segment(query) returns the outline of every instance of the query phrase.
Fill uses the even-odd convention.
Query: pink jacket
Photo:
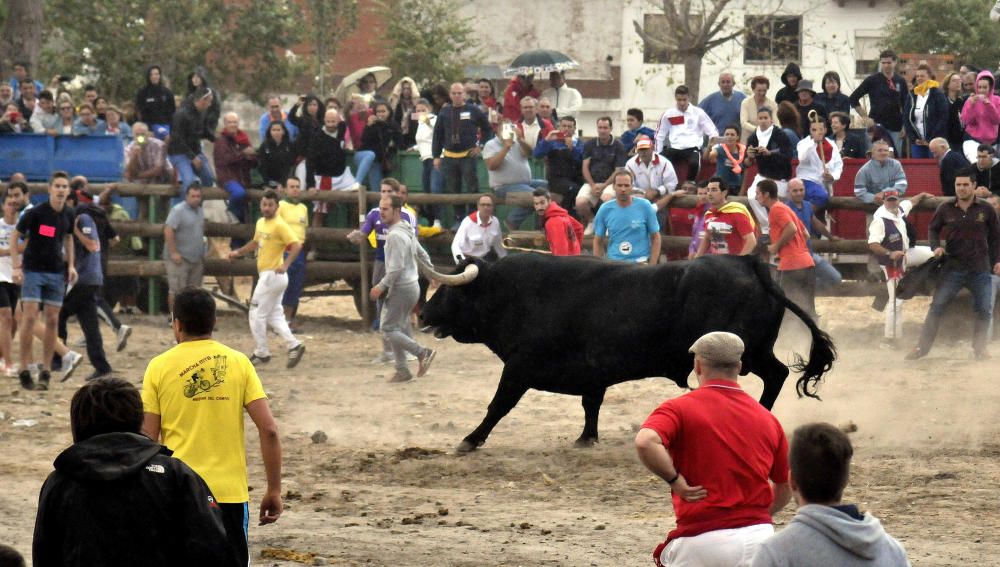
[[[1000,125],[1000,97],[991,94],[988,101],[981,102],[975,93],[968,98],[961,111],[961,120],[967,134],[978,141],[992,145],[996,142]],[[980,79],[986,78],[993,84],[993,75],[988,71],[982,71],[977,77],[977,84]]]

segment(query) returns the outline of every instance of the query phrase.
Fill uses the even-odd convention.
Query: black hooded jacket
[[[237,566],[237,560],[226,538],[221,512],[205,482],[183,462],[170,456],[171,451],[141,435],[130,433],[111,433],[95,436],[74,444],[55,459],[55,471],[48,476],[41,490],[33,542],[33,564],[37,567],[98,566],[109,567],[142,565],[146,567],[191,566]]]
[[[193,83],[192,79],[196,75],[200,78],[202,85],[212,90],[213,98],[211,105],[205,112],[205,127],[207,132],[214,134],[218,127],[218,123],[221,115],[221,96],[218,89],[211,87],[207,79],[207,73],[204,67],[198,66],[195,71],[189,74],[187,78],[187,96],[193,95],[197,87]]]
[[[295,142],[297,154],[300,158],[309,155],[309,143],[313,138],[313,134],[321,130],[324,126],[325,106],[317,96],[310,94],[305,97],[301,104],[297,103],[292,107],[288,113],[288,120],[300,130]],[[307,113],[307,108],[311,101],[315,101],[318,106],[317,114],[315,119]]]
[[[207,129],[205,122],[205,113],[201,112],[195,107],[193,97],[187,97],[182,104],[180,109],[174,115],[167,147],[167,155],[187,155],[190,160],[202,153],[201,144],[201,139],[214,140],[214,136]]]
[[[776,93],[774,101],[778,104],[784,101],[788,101],[795,104],[798,99],[795,87],[790,86],[787,80],[788,75],[794,76],[801,82],[802,76],[799,66],[795,63],[788,63],[780,78],[782,82],[785,86]]]
[[[274,124],[279,124],[284,131],[284,135],[280,144],[276,143],[270,135],[260,144],[257,154],[258,162],[257,168],[262,177],[265,184],[277,183],[283,186],[291,173],[296,164],[296,151],[289,139],[289,133],[283,122],[274,122],[268,126],[268,133]]]
[[[160,67],[155,65],[148,68],[146,75],[147,84],[138,91],[135,98],[135,108],[140,120],[151,126],[155,124],[171,124],[172,117],[176,109],[174,95],[171,90],[163,85],[164,79]],[[151,73],[155,69],[161,72],[160,82],[155,85],[149,79]]]

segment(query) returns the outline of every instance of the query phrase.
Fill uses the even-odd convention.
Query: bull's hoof
[[[467,439],[461,442],[456,448],[456,453],[463,454],[469,453],[477,449],[479,445],[470,441]]]
[[[575,441],[574,446],[577,448],[591,448],[599,442],[597,438],[584,437],[580,437]]]

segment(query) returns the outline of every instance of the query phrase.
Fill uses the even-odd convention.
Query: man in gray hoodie
[[[855,505],[840,503],[847,483],[853,450],[849,439],[841,430],[827,423],[814,423],[801,426],[794,431],[789,452],[791,474],[790,487],[800,507],[787,528],[761,543],[753,560],[752,567],[864,566],[891,567],[910,565],[903,546],[885,532],[878,519],[867,513],[862,514]]]
[[[403,199],[398,195],[382,197],[379,206],[380,219],[388,229],[385,242],[385,274],[380,282],[371,289],[370,296],[373,301],[385,296],[381,314],[380,329],[392,348],[395,360],[396,372],[389,382],[405,382],[414,378],[407,367],[406,352],[416,356],[419,364],[417,376],[421,377],[426,374],[436,354],[435,350],[421,346],[410,337],[410,316],[419,296],[418,271],[417,260],[430,266],[430,257],[417,240],[412,226],[401,218]]]

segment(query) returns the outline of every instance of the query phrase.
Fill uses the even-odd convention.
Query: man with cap
[[[809,117],[810,111],[815,111],[826,125],[829,132],[828,116],[828,112],[826,108],[815,100],[816,93],[812,87],[812,81],[806,80],[799,82],[796,88],[797,99],[795,103],[796,109],[798,111],[800,124],[799,128],[801,133],[809,133],[811,121]]]
[[[677,526],[653,552],[657,566],[748,565],[759,543],[773,534],[772,517],[790,501],[788,446],[784,432],[778,420],[742,389],[737,382],[745,343],[736,335],[726,332],[711,332],[698,339],[689,350],[694,355],[694,371],[698,380],[698,389],[662,403],[646,420],[635,439],[638,456],[645,466],[670,486]]]
[[[886,280],[888,293],[888,302],[884,311],[885,315],[884,335],[880,347],[885,348],[894,348],[902,334],[902,300],[896,299],[896,286],[906,270],[921,265],[934,255],[928,246],[914,246],[905,220],[915,205],[931,195],[925,192],[901,201],[899,191],[887,190],[884,194],[883,205],[875,211],[868,229],[868,245],[875,259],[881,267]]]

